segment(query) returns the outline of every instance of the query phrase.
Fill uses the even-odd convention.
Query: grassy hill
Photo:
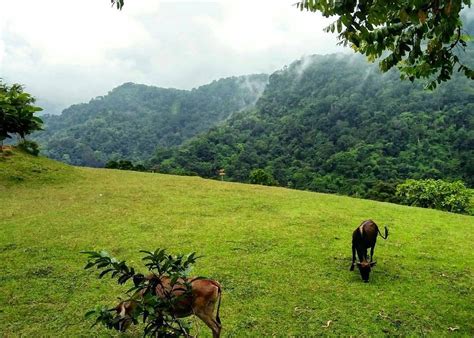
[[[466,336],[474,335],[472,292],[474,255],[472,250],[474,217],[344,197],[277,188],[228,183],[197,178],[97,169],[69,167],[43,158],[33,158],[17,152],[0,160],[0,204],[2,208],[0,247],[1,270],[0,279],[0,333],[7,336],[77,336],[104,335],[110,332],[100,327],[90,329],[91,323],[84,320],[83,313],[97,304],[113,305],[123,289],[108,280],[98,280],[95,274],[82,269],[86,261],[80,250],[103,249],[139,268],[141,256],[137,250],[165,247],[174,252],[196,251],[204,257],[199,260],[195,274],[217,278],[224,286],[221,314],[225,336],[261,335],[447,335],[451,333]],[[350,241],[352,230],[367,218],[389,226],[391,233],[387,241],[379,240],[375,253],[378,263],[368,284],[362,283],[358,274],[349,272],[351,254]],[[201,335],[208,336],[208,329],[196,320]],[[329,327],[322,327],[331,319]]]

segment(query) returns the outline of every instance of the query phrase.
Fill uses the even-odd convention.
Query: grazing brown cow
[[[222,327],[219,315],[219,311],[221,299],[221,287],[219,283],[211,279],[196,279],[190,278],[186,280],[191,284],[191,294],[179,301],[173,310],[173,314],[178,318],[186,317],[194,314],[204,322],[211,330],[214,338],[220,337],[220,333]],[[131,314],[138,305],[137,301],[133,300],[128,300],[120,303],[115,309],[120,317],[125,319],[119,328],[121,331],[125,331],[132,323]],[[156,288],[156,296],[164,298],[164,291],[170,291],[176,296],[182,295],[185,291],[183,284],[183,280],[171,287],[170,283],[170,279],[162,276],[161,281]],[[216,302],[218,303],[215,319],[214,317],[214,311]],[[153,278],[159,278],[152,275],[145,277],[149,280]],[[142,296],[144,292],[141,292],[138,297]]]
[[[350,268],[350,272],[354,270],[356,251],[359,261],[357,264],[362,278],[364,282],[368,282],[371,268],[377,264],[373,260],[374,249],[376,244],[376,239],[379,234],[385,240],[388,236],[388,230],[385,226],[385,237],[381,234],[376,223],[371,220],[367,220],[354,230],[352,238],[352,263]],[[370,258],[370,263],[368,260],[367,249],[371,247]]]

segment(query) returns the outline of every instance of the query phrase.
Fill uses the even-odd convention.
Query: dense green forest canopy
[[[369,64],[361,57],[342,55],[305,57],[271,76],[264,93],[254,108],[233,115],[224,125],[218,126],[172,150],[160,147],[151,163],[163,172],[199,175],[205,177],[217,177],[217,169],[225,169],[227,180],[249,182],[253,169],[264,169],[277,185],[310,190],[389,200],[394,194],[395,185],[406,178],[442,178],[447,180],[462,179],[472,187],[474,182],[474,82],[460,75],[432,92],[424,90],[421,84],[400,81],[398,72],[380,73],[375,65]],[[471,49],[465,59],[474,60],[474,55]]]
[[[89,103],[74,105],[64,110],[60,116],[44,116],[45,130],[35,135],[35,139],[42,145],[44,154],[52,158],[76,165],[103,166],[107,161],[124,158],[135,161],[147,160],[153,153],[157,145],[165,147],[178,145],[191,137],[228,118],[232,113],[253,105],[262,92],[268,80],[268,75],[261,74],[222,79],[189,91],[185,90],[167,89],[129,83],[124,84],[111,91],[108,95],[93,99]]]

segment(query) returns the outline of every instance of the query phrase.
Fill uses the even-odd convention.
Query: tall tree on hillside
[[[10,111],[7,101],[8,88],[5,84],[0,82],[0,152],[3,145],[4,140],[11,137],[9,134],[13,127],[13,117]]]
[[[33,114],[42,110],[42,108],[33,105],[35,102],[35,98],[28,93],[24,92],[22,86],[18,84],[14,84],[10,86],[0,82],[0,140],[1,146],[6,138],[10,138],[12,134],[18,134],[23,141],[25,136],[37,130],[41,130],[43,121]]]
[[[381,1],[365,0],[361,1],[349,0],[304,0],[297,3],[298,9],[321,13],[326,17],[337,17],[336,21],[327,27],[325,31],[339,33],[338,37],[343,45],[348,45],[358,52],[365,55],[372,61],[382,57],[379,65],[381,70],[385,72],[395,66],[399,68],[403,78],[407,78],[412,81],[417,78],[428,78],[430,81],[427,87],[433,89],[441,82],[449,80],[455,70],[462,72],[467,78],[474,79],[474,70],[470,68],[460,60],[458,51],[465,48],[469,39],[464,33],[460,13],[463,8],[470,7],[471,0],[397,0]]]

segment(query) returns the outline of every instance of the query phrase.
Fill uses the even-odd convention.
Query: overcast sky
[[[184,89],[189,89],[223,77],[263,72],[270,73],[305,55],[330,53],[344,50],[337,45],[336,35],[325,33],[321,30],[331,21],[313,13],[301,12],[291,5],[297,0],[200,1],[127,0],[122,11],[111,8],[109,0],[0,0],[0,77],[8,83],[20,83],[26,85],[26,90],[38,98],[38,102],[49,112],[55,112],[74,103],[85,102],[94,97],[105,94],[113,88],[125,82],[132,82]]]

